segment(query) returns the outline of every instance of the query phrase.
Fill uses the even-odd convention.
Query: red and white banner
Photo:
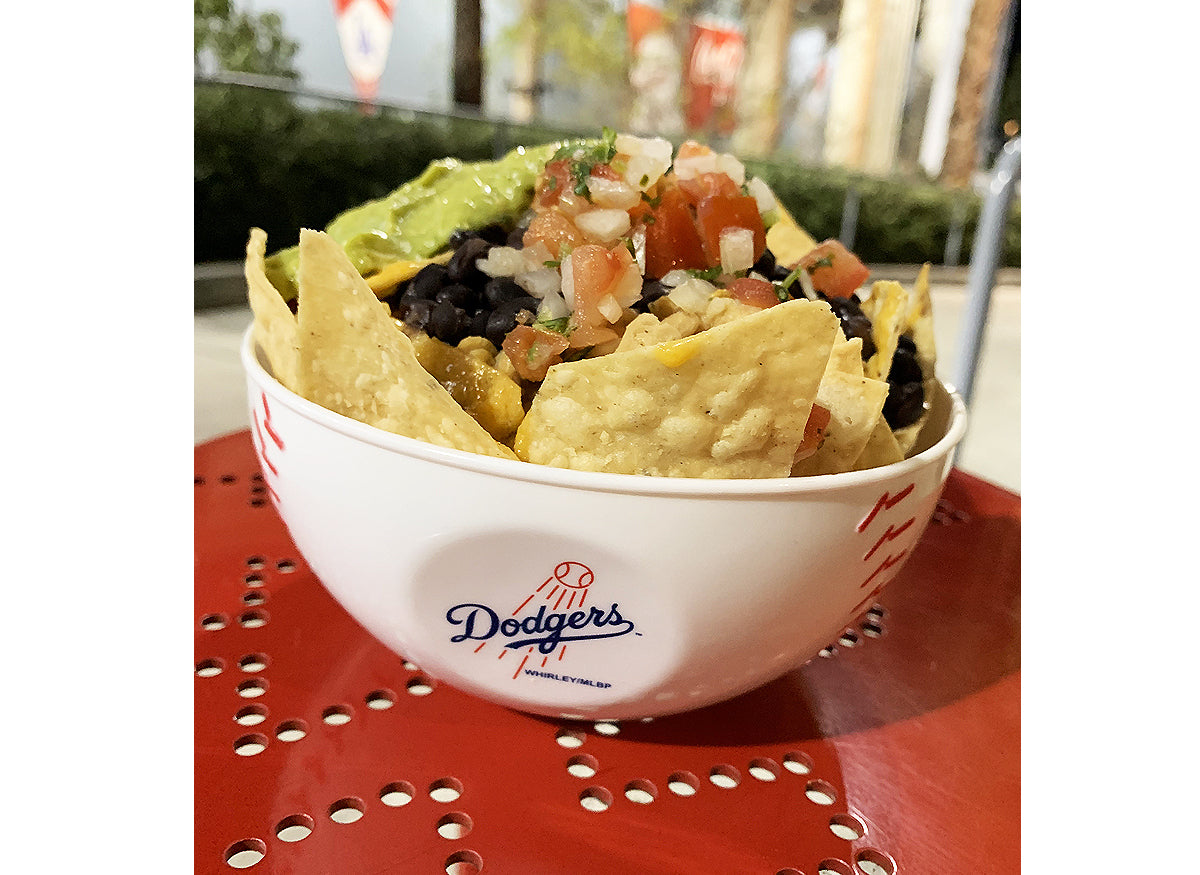
[[[691,23],[687,67],[687,92],[686,117],[689,129],[696,131],[709,131],[725,135],[732,134],[736,123],[733,104],[737,79],[745,54],[745,34],[739,26],[729,21],[702,15]]]
[[[359,96],[364,100],[372,100],[377,92],[379,80],[385,68],[391,41],[394,4],[389,0],[334,0],[336,23],[343,55]]]

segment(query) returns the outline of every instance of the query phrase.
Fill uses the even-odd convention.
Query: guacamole
[[[341,213],[326,227],[326,233],[340,244],[361,275],[368,276],[397,261],[426,258],[445,248],[452,233],[458,229],[474,230],[492,224],[513,222],[529,207],[538,175],[562,144],[554,143],[535,147],[518,147],[500,160],[465,163],[452,157],[432,162],[423,173],[386,196]],[[274,253],[266,262],[267,277],[287,301],[296,296],[297,246]]]

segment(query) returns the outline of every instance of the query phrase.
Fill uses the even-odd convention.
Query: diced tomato
[[[735,279],[727,284],[726,288],[731,298],[755,307],[764,309],[780,303],[773,284],[765,280],[749,277]]]
[[[831,417],[830,410],[814,402],[811,409],[809,417],[806,423],[803,437],[794,457],[794,463],[801,461],[817,452],[824,440]]]
[[[676,153],[676,160],[695,156],[713,154],[711,147],[693,140],[687,140],[681,144]]]
[[[589,325],[576,328],[571,331],[567,341],[571,349],[583,349],[611,342],[619,339],[619,335],[612,328],[599,325]]]
[[[562,361],[561,355],[568,347],[568,341],[565,336],[557,332],[542,329],[527,325],[517,325],[505,338],[502,344],[502,349],[520,376],[526,380],[537,382],[543,380],[550,366]]]
[[[798,264],[808,270],[812,281],[813,288],[829,297],[848,298],[852,296],[870,275],[869,269],[837,239],[829,239],[819,244],[802,258]]]
[[[545,244],[550,253],[557,259],[565,251],[569,251],[587,242],[587,238],[567,216],[552,208],[536,213],[523,237],[523,246],[530,247],[539,241]]]
[[[577,247],[571,254],[570,266],[573,289],[573,309],[571,323],[573,329],[595,326],[604,328],[611,320],[601,312],[598,305],[608,294],[618,298],[625,297],[631,285],[636,293],[640,293],[641,281],[637,266],[632,255],[622,241],[609,248],[596,244],[587,244]],[[576,345],[573,337],[572,346]]]
[[[692,205],[696,206],[705,198],[714,196],[731,197],[741,196],[742,192],[736,183],[726,173],[707,172],[688,179],[678,179],[677,184],[685,194]]]
[[[644,203],[630,211],[635,224],[643,224],[646,232],[644,273],[647,278],[657,279],[674,269],[701,269],[707,266],[703,245],[685,195],[676,186],[666,185],[661,190],[661,197],[656,206]]]
[[[699,230],[708,267],[720,267],[720,237],[722,230],[728,227],[739,227],[748,229],[754,234],[754,261],[759,260],[766,248],[766,232],[754,197],[738,193],[734,195],[715,194],[704,197],[696,206],[696,222]]]
[[[562,194],[573,189],[575,183],[571,176],[568,159],[561,159],[547,164],[540,179],[536,199],[537,205],[543,207],[549,207],[556,203]]]

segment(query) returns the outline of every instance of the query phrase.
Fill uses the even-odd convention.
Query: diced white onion
[[[704,173],[717,172],[717,155],[711,152],[691,155],[675,159],[674,172],[679,179],[692,179]]]
[[[639,274],[645,275],[646,253],[646,230],[645,225],[639,224],[633,231],[630,238],[633,245],[635,262],[636,262]]]
[[[623,156],[627,158],[623,175],[626,182],[643,192],[659,180],[671,165],[673,146],[668,140],[660,137],[644,138],[626,134],[618,134],[615,140],[615,147],[619,156]]]
[[[486,258],[476,259],[476,265],[479,270],[491,277],[512,276],[526,270],[526,260],[522,250],[504,246],[495,246],[489,249]]]
[[[741,161],[731,154],[727,153],[722,153],[716,156],[716,166],[717,172],[723,172],[731,178],[737,186],[741,186],[745,181],[745,168]]]
[[[722,230],[719,237],[719,248],[722,271],[727,274],[748,270],[754,265],[754,243],[753,232],[749,229],[737,227],[727,227]]]
[[[599,312],[611,323],[615,323],[620,317],[622,313],[622,308],[614,296],[610,293],[601,297],[596,306]]]
[[[626,211],[634,207],[641,201],[640,190],[622,179],[612,179],[593,175],[588,178],[588,187],[592,202],[599,207],[615,209]]]
[[[698,314],[702,313],[706,310],[715,288],[713,284],[695,277],[690,277],[687,281],[679,285],[668,294],[668,298],[678,307],[682,310]]]
[[[640,299],[642,291],[642,276],[635,263],[625,268],[612,286],[610,293],[621,308],[630,307]]]
[[[572,258],[569,252],[561,261],[560,265],[561,279],[561,292],[568,306],[571,310],[575,310],[574,282]]]
[[[514,276],[514,281],[532,296],[540,299],[553,292],[558,292],[561,285],[561,279],[557,270],[543,267],[539,269],[523,272]]]
[[[556,256],[550,252],[550,250],[542,240],[537,240],[534,244],[519,250],[522,254],[525,261],[525,266],[522,270],[533,270],[540,269],[546,266],[547,261],[555,260]]]
[[[749,192],[755,199],[760,214],[764,214],[775,208],[776,204],[776,199],[773,193],[767,184],[760,177],[752,177],[747,183],[747,188]]]
[[[798,274],[798,281],[805,296],[810,300],[814,301],[818,300],[817,294],[813,286],[810,275],[807,270],[801,270]]]
[[[579,214],[574,219],[576,227],[589,237],[603,243],[614,242],[629,230],[631,223],[629,213],[621,209],[595,208]]]
[[[566,317],[570,315],[570,309],[561,294],[557,290],[548,293],[543,297],[537,313],[537,321],[549,321]]]
[[[665,287],[676,287],[694,277],[684,269],[673,269],[663,276],[660,281]]]

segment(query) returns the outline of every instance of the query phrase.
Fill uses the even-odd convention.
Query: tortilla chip
[[[252,228],[247,246],[244,273],[247,284],[249,303],[254,316],[254,339],[265,355],[275,378],[288,389],[303,395],[303,388],[300,384],[300,364],[297,321],[287,304],[267,277],[265,270],[266,233],[262,229]]]
[[[796,299],[680,340],[551,367],[513,442],[518,457],[534,463],[583,470],[663,476],[715,478],[787,477],[838,332],[838,321],[827,304]]]
[[[309,400],[333,411],[378,428],[440,446],[502,458],[513,458],[512,452],[491,437],[418,362],[411,342],[356,270],[340,245],[325,233],[306,229],[300,232],[298,280],[299,294],[298,319],[300,360]]]
[[[899,445],[892,430],[884,419],[880,417],[862,452],[854,464],[852,470],[863,470],[895,463],[904,459],[905,454]]]
[[[872,321],[872,338],[876,346],[876,351],[866,363],[864,370],[865,376],[875,379],[886,380],[889,373],[899,337],[905,328],[909,294],[898,281],[875,281],[862,308]]]
[[[796,223],[794,219],[777,199],[775,208],[779,213],[779,218],[766,232],[766,246],[775,257],[777,264],[791,267],[797,264],[803,256],[816,247],[816,241]]]
[[[838,473],[852,470],[881,419],[882,408],[888,392],[888,382],[864,377],[861,355],[862,339],[855,338],[835,345],[817,393],[816,402],[830,411],[830,420],[823,440],[816,452],[792,465],[792,476]]]

